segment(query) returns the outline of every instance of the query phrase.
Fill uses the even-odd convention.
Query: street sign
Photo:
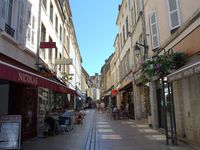
[[[72,65],[72,59],[60,58],[62,59],[55,59],[55,65]]]
[[[118,91],[119,90],[112,90],[111,92],[112,96],[113,96],[117,95]]]
[[[56,48],[56,42],[40,42],[40,48]]]

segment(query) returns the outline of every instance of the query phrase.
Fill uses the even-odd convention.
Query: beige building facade
[[[147,41],[149,48],[149,52],[154,55],[156,54],[161,55],[168,51],[173,53],[176,52],[182,52],[188,55],[188,62],[180,69],[173,72],[167,76],[163,77],[163,81],[159,79],[150,83],[150,98],[151,102],[152,122],[153,126],[160,128],[165,128],[165,121],[170,122],[167,115],[167,120],[163,121],[162,111],[164,110],[162,105],[163,99],[166,103],[166,107],[168,109],[167,98],[168,94],[174,102],[175,120],[177,135],[179,139],[182,139],[197,145],[199,145],[200,130],[199,127],[200,126],[199,121],[200,112],[196,106],[200,104],[200,99],[198,98],[200,89],[199,82],[199,51],[200,48],[198,36],[200,29],[200,4],[198,0],[196,0],[189,2],[186,0],[163,1],[145,0],[145,11],[146,31],[149,35]],[[164,83],[173,84],[168,91],[166,87],[161,88],[161,84],[168,85]],[[165,91],[165,97],[160,96],[160,92],[161,90]],[[167,7],[160,7],[164,4]],[[166,113],[169,111],[166,108]]]
[[[117,91],[116,95],[111,95],[115,100],[119,109],[122,101],[126,106],[133,118],[138,119],[145,118],[152,127],[157,128],[166,129],[166,137],[169,130],[173,132],[173,142],[178,138],[194,144],[195,145],[199,145],[200,130],[200,113],[198,108],[200,101],[199,97],[200,89],[199,83],[200,61],[199,53],[200,45],[200,41],[198,37],[200,32],[200,4],[198,0],[191,1],[183,0],[123,0],[119,8],[119,13],[117,19],[117,24],[119,31],[114,43],[115,51],[110,64],[110,70],[111,78],[105,71],[102,77],[104,84],[111,79],[112,81],[109,87],[104,88],[104,91],[108,90],[112,85],[112,89]],[[179,69],[170,71],[166,74],[156,78],[145,80],[143,78],[144,76],[142,68],[142,64],[146,61],[176,53],[177,51],[185,54],[188,56],[187,63]],[[171,140],[167,137],[168,142]]]

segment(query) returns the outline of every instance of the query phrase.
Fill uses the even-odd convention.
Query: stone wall
[[[200,74],[199,74],[177,81],[173,82],[174,92],[173,90],[174,96],[175,109],[177,128],[177,133],[178,137],[183,138],[184,138],[189,142],[200,145],[200,96]]]

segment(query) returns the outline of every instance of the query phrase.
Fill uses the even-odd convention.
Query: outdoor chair
[[[67,133],[65,132],[72,130],[70,128],[71,122],[70,117],[61,117],[60,115],[59,120],[58,128],[62,130],[64,132],[62,133]]]

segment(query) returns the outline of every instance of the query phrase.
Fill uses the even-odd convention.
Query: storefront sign
[[[0,61],[0,79],[8,80],[9,81],[13,81],[25,84],[27,84],[39,87],[47,88],[52,90],[61,92],[68,93],[72,95],[77,95],[76,91],[72,89],[69,88],[65,85],[49,79],[47,78],[42,77],[42,76],[17,67],[10,64],[8,64],[4,62]]]
[[[113,90],[111,91],[112,95],[113,96],[117,95],[118,91],[117,90]]]
[[[0,149],[20,149],[21,143],[21,119],[22,119],[20,115],[4,115],[0,116]]]
[[[32,76],[28,74],[22,72],[18,72],[18,80],[27,84],[36,85],[38,84],[38,78]]]
[[[184,78],[185,78],[194,74],[199,73],[200,73],[200,62],[199,62],[197,63],[196,63],[190,66],[186,67],[171,74],[167,77],[169,82],[171,81],[178,80]]]

